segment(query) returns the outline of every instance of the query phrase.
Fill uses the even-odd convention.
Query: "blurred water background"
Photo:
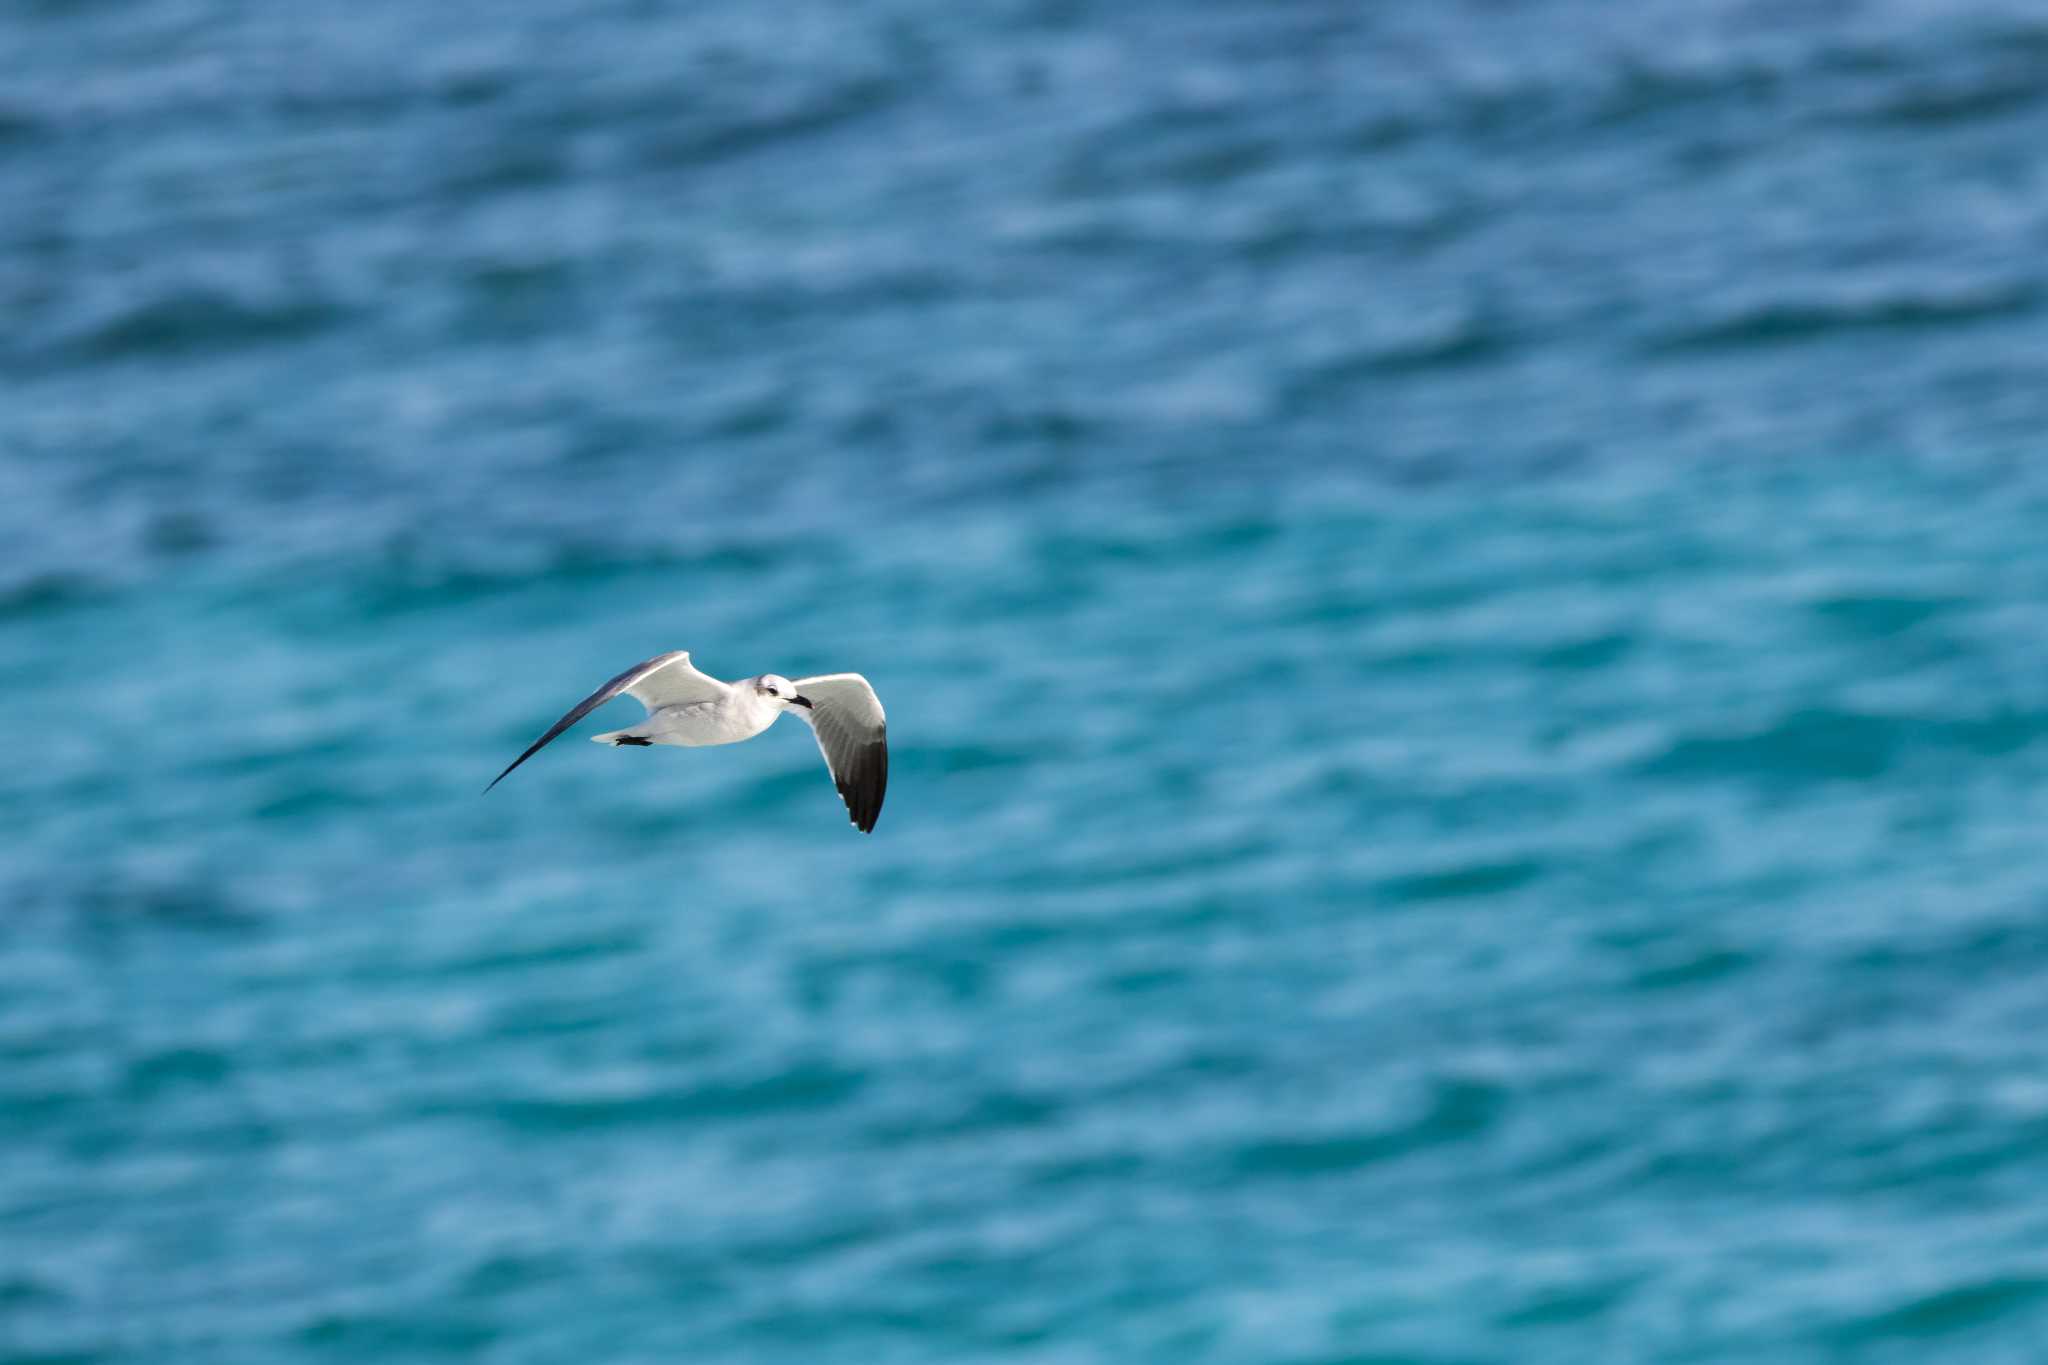
[[[0,1360],[28,1362],[759,1362],[2030,1361],[2048,1349],[2048,383],[2048,16],[2031,0],[1140,3],[222,4],[215,0],[20,0],[0,19]],[[721,751],[550,749],[486,799],[481,786],[560,711],[626,662],[676,646],[718,675],[862,669],[890,706],[895,784],[873,837],[852,832],[800,727]]]

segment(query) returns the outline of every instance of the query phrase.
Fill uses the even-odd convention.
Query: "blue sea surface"
[[[1528,0],[749,3],[25,0],[0,8],[0,1298],[4,1365],[800,1362],[811,1365],[2041,1361],[2048,1346],[2048,16],[2034,0]],[[481,796],[503,764],[602,678],[672,647],[718,676],[861,670],[889,707],[893,786],[874,835],[854,833],[801,725],[724,750],[596,749],[581,737],[638,717],[622,700]]]

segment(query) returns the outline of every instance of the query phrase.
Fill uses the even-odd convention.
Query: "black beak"
[[[807,709],[813,709],[813,704],[811,700],[800,695],[796,695],[789,698],[794,705],[799,705]]]

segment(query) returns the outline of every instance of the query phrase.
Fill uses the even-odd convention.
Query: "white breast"
[[[741,741],[762,733],[780,714],[774,707],[748,704],[753,700],[736,692],[718,701],[664,707],[649,717],[646,731],[655,743],[683,746],[709,746]]]

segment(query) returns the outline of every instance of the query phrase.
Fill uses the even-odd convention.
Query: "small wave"
[[[1036,447],[1069,448],[1077,446],[1091,435],[1096,424],[1084,415],[1067,408],[1047,407],[1028,407],[998,412],[984,420],[979,433],[986,443],[998,445],[1016,444]]]
[[[1546,869],[1542,862],[1530,859],[1510,859],[1495,861],[1475,861],[1432,871],[1403,875],[1379,882],[1377,890],[1386,898],[1401,902],[1458,899],[1499,894],[1521,888],[1539,879]]]
[[[53,572],[34,574],[11,584],[0,585],[0,619],[25,618],[54,613],[99,598],[105,589],[84,576]]]
[[[17,1273],[0,1278],[0,1309],[50,1305],[63,1302],[67,1296],[62,1291],[25,1273]]]
[[[336,325],[348,317],[347,311],[316,298],[257,302],[214,290],[188,289],[138,300],[74,334],[64,348],[82,357],[105,360],[223,349],[305,338]]]
[[[1603,1316],[1621,1304],[1635,1287],[1633,1279],[1615,1279],[1587,1285],[1543,1289],[1530,1294],[1514,1307],[1497,1315],[1495,1320],[1504,1327],[1547,1327],[1582,1322]]]
[[[1471,135],[1548,131],[1567,136],[1585,129],[1613,130],[1716,108],[1755,110],[1777,106],[1796,116],[1802,111],[1856,123],[1931,125],[2005,117],[2028,110],[2048,96],[2042,71],[2045,41],[2040,27],[2013,23],[1955,42],[1928,43],[1925,33],[1907,41],[1844,44],[1825,42],[1773,54],[1737,46],[1704,61],[1672,61],[1666,55],[1638,52],[1623,56],[1603,70],[1561,80],[1539,76],[1449,90],[1436,109],[1370,123],[1361,145],[1370,147],[1373,135],[1400,141],[1441,128]]]
[[[1045,1127],[1065,1112],[1066,1106],[1054,1099],[1011,1090],[991,1090],[970,1098],[965,1104],[933,1113],[929,1108],[873,1125],[868,1135],[878,1143],[888,1144],[942,1137],[953,1137]]]
[[[1503,80],[1452,82],[1425,105],[1381,112],[1359,123],[1344,136],[1343,147],[1374,153],[1436,134],[1482,138],[1511,137],[1519,141],[1538,134],[1568,139],[1589,130],[1609,131],[1715,105],[1756,107],[1793,84],[1797,71],[1738,54],[1686,66],[1639,54],[1569,75],[1526,74]]]
[[[522,590],[542,581],[555,586],[601,584],[648,574],[755,574],[786,562],[780,545],[755,541],[713,545],[694,550],[668,546],[568,539],[532,554],[502,559],[487,558],[484,546],[473,556],[410,530],[388,538],[382,563],[371,573],[348,584],[347,609],[381,615],[433,610]]]
[[[44,119],[20,107],[0,103],[0,146],[24,143],[42,135],[48,126]]]
[[[1369,357],[1372,368],[1382,372],[1420,371],[1463,366],[1498,358],[1510,349],[1510,340],[1504,330],[1479,318],[1466,318],[1435,332],[1398,340],[1381,347]]]
[[[1691,109],[1721,100],[1755,106],[1769,100],[1787,81],[1787,72],[1743,58],[1692,66],[1667,64],[1639,59],[1622,63],[1588,109],[1588,123],[1594,126],[1618,126],[1680,110]]]
[[[456,108],[474,108],[491,104],[522,89],[521,72],[509,65],[464,65],[437,73],[428,86],[432,96]]]
[[[1743,972],[1757,964],[1757,954],[1726,948],[1711,948],[1651,965],[1637,973],[1630,984],[1634,989],[1646,991],[1670,990],[1717,981]]]
[[[1768,299],[1741,306],[1721,316],[1653,338],[1649,350],[1681,352],[1802,342],[1850,332],[1956,326],[2023,316],[2037,310],[2041,291],[2029,285],[2009,283],[1971,289],[1889,289],[1862,296]]]
[[[331,785],[295,785],[255,801],[248,809],[248,818],[254,823],[276,822],[291,823],[313,816],[339,815],[353,811],[370,811],[384,808],[389,798],[347,790]]]
[[[1231,1165],[1242,1174],[1311,1177],[1375,1164],[1425,1148],[1470,1139],[1496,1125],[1506,1100],[1498,1086],[1468,1079],[1440,1081],[1435,1087],[1423,1112],[1410,1122],[1387,1128],[1343,1130],[1325,1134],[1263,1138],[1243,1145],[1232,1154]]]
[[[1921,1339],[1970,1330],[2024,1311],[2037,1310],[2048,1298],[2048,1279],[2027,1275],[1987,1279],[1946,1288],[1869,1317],[1854,1327],[1853,1334],[1860,1338],[1898,1338]]]
[[[1119,126],[1095,146],[1079,151],[1059,173],[1058,189],[1079,200],[1122,194],[1139,185],[1212,191],[1269,168],[1282,158],[1282,149],[1270,139],[1219,128],[1204,129],[1200,136],[1163,136],[1147,127]]]
[[[706,436],[713,439],[738,440],[769,435],[788,429],[801,415],[800,405],[788,391],[749,394],[721,401],[707,401],[703,429]]]
[[[489,259],[473,263],[460,280],[461,306],[453,327],[466,337],[488,339],[546,335],[559,325],[562,309],[576,296],[577,276],[572,264],[559,258],[521,260]]]
[[[462,1272],[457,1289],[457,1298],[499,1299],[525,1291],[536,1285],[560,1281],[572,1265],[573,1257],[561,1251],[514,1252],[506,1251],[484,1257]]]
[[[903,748],[891,757],[903,772],[930,772],[940,774],[953,774],[985,770],[1023,767],[1032,764],[1040,756],[1036,750],[1020,745],[1006,747],[976,744]]]
[[[1826,55],[1820,65],[1877,87],[1867,94],[1861,93],[1840,116],[1848,122],[1911,127],[1930,127],[2002,118],[2031,109],[2048,95],[2048,28],[2030,19],[1995,21],[1940,51],[1922,41],[1858,46]]]
[[[567,181],[575,171],[574,163],[567,148],[536,133],[483,149],[468,157],[451,159],[446,165],[440,189],[452,198],[542,187]]]
[[[720,1118],[743,1118],[837,1108],[865,1088],[864,1075],[824,1065],[798,1065],[772,1075],[687,1088],[656,1088],[612,1094],[577,1094],[545,1095],[455,1105],[465,1112],[482,1112],[520,1130],[582,1129]]]
[[[307,1345],[375,1358],[414,1355],[430,1358],[446,1354],[465,1356],[484,1350],[500,1337],[500,1330],[494,1325],[475,1318],[450,1313],[443,1309],[402,1313],[328,1313],[316,1319],[299,1332],[299,1339]]]
[[[456,959],[436,969],[436,973],[459,977],[521,973],[553,966],[629,957],[645,948],[646,935],[636,930],[621,930],[608,935],[576,937],[529,944],[516,944],[492,948]]]
[[[127,920],[162,923],[184,929],[230,931],[248,930],[257,924],[260,912],[241,902],[230,885],[198,873],[184,877],[141,877],[125,875],[108,870],[77,885],[53,887],[52,903],[72,907],[91,919],[112,923]]]
[[[1500,360],[1513,352],[1514,342],[1507,328],[1485,317],[1468,313],[1434,328],[1423,329],[1411,335],[1386,338],[1307,369],[1287,383],[1282,393],[1288,406],[1309,405],[1348,397],[1359,385],[1382,377],[1416,375],[1463,369]]]
[[[1953,85],[1932,84],[1911,87],[1877,103],[1861,115],[1866,121],[1907,125],[1934,125],[2000,117],[2033,108],[2048,96],[2048,86],[2038,73],[2029,76],[1988,79],[1982,82]]]
[[[207,1088],[216,1086],[231,1074],[232,1067],[228,1057],[213,1049],[182,1047],[150,1053],[129,1064],[123,1085],[130,1096],[152,1097],[168,1090],[188,1086]]]
[[[1843,593],[1821,599],[1811,605],[1812,611],[1853,634],[1874,639],[1881,639],[1905,633],[1947,612],[1968,605],[1959,598]]]
[[[847,81],[819,94],[768,111],[723,118],[714,124],[675,132],[673,120],[664,120],[659,133],[641,143],[637,159],[650,166],[703,165],[748,155],[783,143],[834,131],[886,109],[905,94],[901,82],[877,77]]]
[[[1752,731],[1681,737],[1637,765],[1645,776],[1759,778],[1791,782],[1872,780],[1884,775],[1914,754],[1958,750],[1990,756],[2018,751],[2048,733],[2048,716],[2028,713],[2004,713],[1961,719],[1938,719],[1909,715],[1887,715],[1832,708],[1803,708]]]
[[[1537,665],[1544,670],[1573,671],[1596,671],[1614,664],[1635,651],[1639,642],[1638,637],[1623,632],[1603,632],[1554,644],[1541,649],[1535,656]]]

